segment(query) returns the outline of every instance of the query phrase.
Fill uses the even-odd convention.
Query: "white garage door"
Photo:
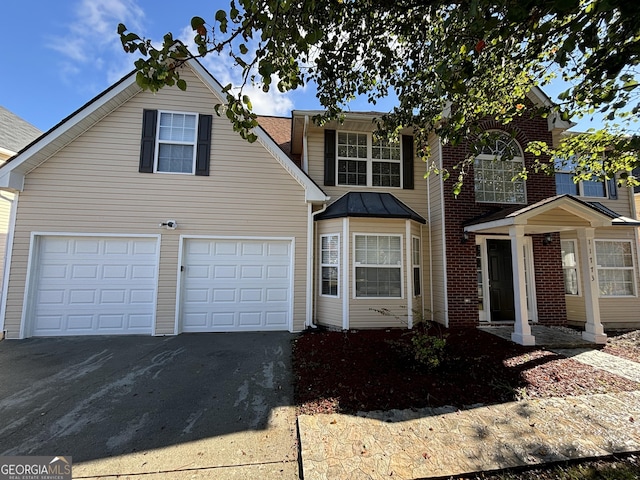
[[[152,334],[158,269],[158,243],[156,238],[82,237],[45,236],[40,238],[36,260],[31,334],[35,336],[140,334]]]
[[[182,305],[182,331],[187,332],[220,332],[243,331],[289,330],[291,315],[291,242],[278,240],[255,240],[189,239],[185,241]]]

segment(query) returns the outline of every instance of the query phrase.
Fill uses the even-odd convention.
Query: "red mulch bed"
[[[295,340],[293,360],[296,402],[300,413],[327,413],[434,407],[449,405],[461,408],[476,404],[489,404],[510,401],[527,396],[540,397],[640,390],[640,384],[593,368],[537,347],[522,347],[477,329],[442,330],[447,336],[446,359],[440,367],[431,371],[417,367],[409,349],[412,330],[369,330],[342,332],[326,331],[307,331]]]
[[[640,363],[640,330],[634,330],[630,331],[608,332],[608,340],[602,351],[614,355],[633,361]]]

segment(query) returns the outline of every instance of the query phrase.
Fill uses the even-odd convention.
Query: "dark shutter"
[[[615,200],[618,198],[616,181],[614,176],[614,178],[607,180],[608,186],[608,193],[609,199],[611,199]]]
[[[143,110],[142,131],[142,135],[140,155],[139,172],[144,173],[153,173],[156,135],[157,117],[158,113],[157,110],[147,110]]]
[[[324,186],[335,186],[336,164],[336,130],[325,130],[324,135]]]
[[[210,169],[209,167],[210,163],[211,136],[212,122],[212,115],[199,115],[196,157],[196,164],[195,175],[208,176]]]
[[[403,179],[403,189],[414,189],[414,143],[413,136],[407,135],[402,135],[402,147]]]

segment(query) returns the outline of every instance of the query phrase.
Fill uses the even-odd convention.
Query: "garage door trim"
[[[33,294],[36,288],[38,260],[38,256],[42,239],[46,237],[90,237],[113,238],[147,238],[156,240],[156,253],[155,266],[156,270],[153,297],[153,307],[151,334],[155,336],[156,328],[157,298],[158,291],[160,256],[160,249],[161,235],[157,234],[101,233],[71,232],[31,232],[27,265],[27,274],[25,282],[25,288],[20,326],[20,338],[26,338],[27,335],[31,336],[35,325],[29,319],[33,319],[33,314],[35,310],[35,302],[36,298]]]
[[[290,297],[288,309],[288,313],[289,319],[287,327],[289,332],[293,332],[293,309],[295,297],[294,292],[294,288],[295,280],[294,276],[295,272],[295,237],[259,236],[222,236],[200,235],[181,235],[179,245],[179,260],[177,268],[177,287],[175,321],[175,335],[182,333],[183,324],[180,320],[183,299],[182,299],[184,283],[183,281],[182,268],[185,264],[185,246],[188,240],[194,239],[213,240],[254,241],[278,241],[290,243],[289,262],[289,280]]]

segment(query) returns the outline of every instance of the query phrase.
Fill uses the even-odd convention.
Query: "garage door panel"
[[[141,333],[152,334],[157,278],[157,242],[156,238],[64,237],[45,237],[39,239],[38,264],[35,269],[33,315],[31,331],[34,336],[84,335]]]
[[[181,314],[183,332],[285,330],[289,329],[291,310],[291,274],[290,241],[265,240],[188,239],[184,249],[185,255]],[[201,293],[205,290],[209,293],[206,297]]]

